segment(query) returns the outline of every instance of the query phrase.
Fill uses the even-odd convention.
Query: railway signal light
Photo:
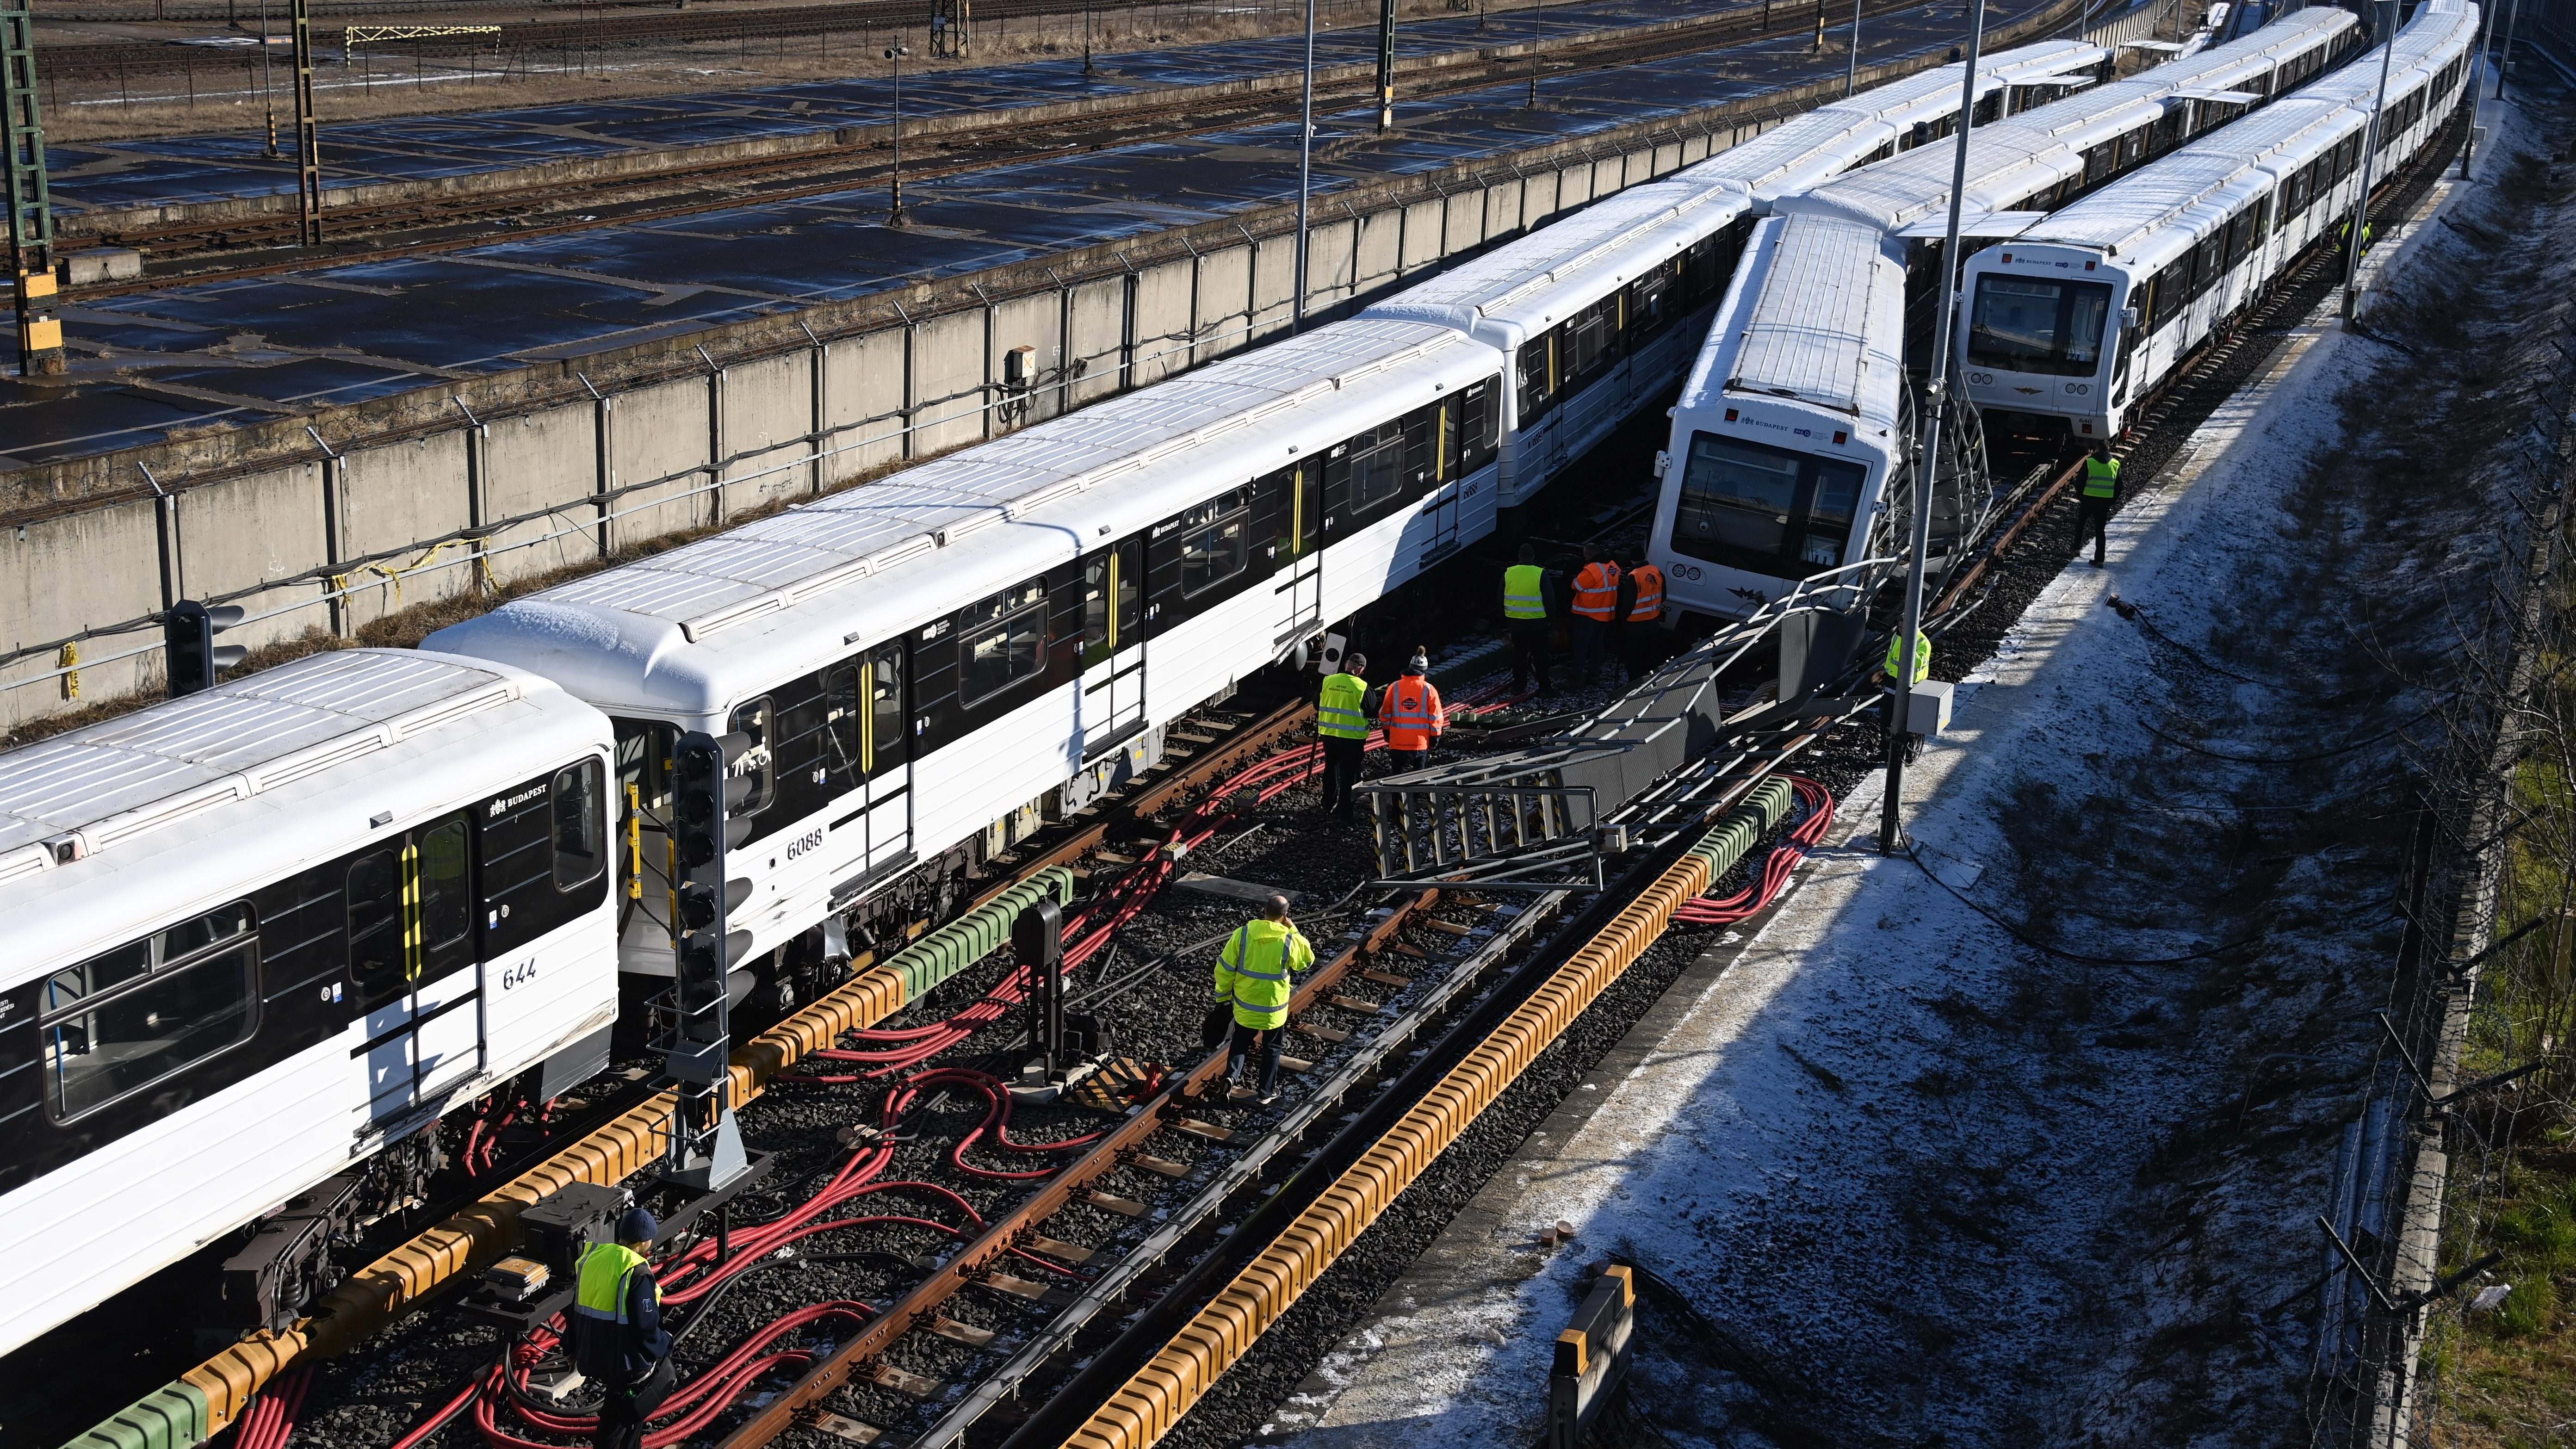
[[[183,599],[163,614],[168,695],[173,699],[211,688],[222,670],[240,665],[247,656],[247,647],[235,645],[217,646],[214,635],[242,623],[247,611],[236,605],[211,606]]]
[[[667,1004],[666,1069],[680,1084],[665,1175],[701,1191],[717,1190],[745,1170],[746,1161],[725,1093],[729,1078],[731,970],[749,944],[749,933],[731,933],[726,915],[741,893],[726,877],[727,850],[746,840],[751,822],[735,815],[753,788],[750,780],[732,775],[732,767],[757,744],[749,734],[712,735],[695,731],[682,735],[673,751],[673,842],[677,858],[674,987]]]
[[[1063,1047],[1062,913],[1055,899],[1044,898],[1021,910],[1013,922],[1012,937],[1017,960],[1028,972],[1029,1033],[1033,1059],[1042,1076],[1058,1068]]]

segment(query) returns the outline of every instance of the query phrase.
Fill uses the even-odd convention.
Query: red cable
[[[1672,917],[1676,924],[1707,926],[1732,924],[1746,919],[1767,907],[1785,886],[1799,861],[1819,842],[1835,817],[1836,801],[1818,781],[1802,776],[1787,776],[1797,799],[1809,812],[1766,857],[1755,877],[1743,890],[1721,900],[1703,896],[1684,901]]]

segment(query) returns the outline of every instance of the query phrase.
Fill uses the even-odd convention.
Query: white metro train
[[[1714,618],[1743,618],[1815,574],[1860,565],[1911,485],[1906,344],[1930,319],[1906,300],[1929,292],[1947,207],[1955,150],[1945,147],[1897,156],[1776,199],[1778,214],[1838,225],[1776,229],[1758,264],[1742,267],[1675,408],[1647,553],[1666,578],[1666,598],[1681,609]],[[2182,143],[2323,72],[2355,50],[2357,31],[2348,11],[2304,10],[2230,44],[1983,126],[1971,133],[1966,194],[1967,230],[2019,223],[2138,171]],[[1856,570],[1843,583],[1858,592],[1873,581]],[[1956,498],[1940,505],[1955,525],[1964,510]]]
[[[558,1091],[603,1065],[616,1009],[609,722],[550,682],[506,667],[415,651],[357,650],[315,656],[0,756],[0,915],[11,923],[11,952],[0,972],[0,1242],[1,1352],[328,1180],[351,1217],[371,1217],[417,1197],[436,1161],[422,1128],[445,1107],[547,1063]]]
[[[2200,345],[2222,332],[2310,247],[2334,244],[2353,213],[2381,67],[2357,63],[2235,128],[2194,143],[2106,193],[2074,204],[1967,262],[1958,366],[1968,399],[2002,425],[2110,440]],[[2397,37],[2371,176],[2381,180],[2414,160],[2460,104],[2474,59],[2477,11],[2463,0],[2426,0]]]
[[[752,733],[732,921],[772,981],[824,984],[853,945],[891,943],[964,903],[969,870],[1052,805],[1069,810],[1158,758],[1163,727],[1493,528],[1508,454],[1515,499],[1663,384],[1646,345],[1660,324],[1674,353],[1731,280],[1723,233],[1763,196],[1949,129],[1956,67],[1818,111],[1675,179],[1705,207],[1649,186],[1495,249],[1462,284],[1259,349],[702,541],[518,600],[408,652],[352,651],[308,659],[0,756],[0,904],[21,934],[0,980],[0,1242],[0,1352],[14,1347],[315,1187],[338,1225],[416,1197],[439,1154],[428,1124],[528,1072],[547,1095],[598,1061],[621,1001],[670,973],[666,742],[682,728]],[[1987,94],[1996,110],[2058,91],[2100,51],[2056,43],[1994,59]],[[290,1284],[256,1306],[269,1321],[303,1301]],[[1522,357],[1547,396],[1523,408]]]
[[[1812,111],[1658,182],[1640,185],[1368,308],[1363,316],[1432,323],[1465,332],[1505,357],[1498,491],[1502,508],[1519,506],[1638,409],[1668,390],[1686,364],[1737,267],[1752,222],[1777,196],[1953,133],[1961,67],[1935,68]],[[2049,41],[1998,54],[1979,64],[1979,120],[1991,123],[2094,81],[2109,52],[2080,42]]]

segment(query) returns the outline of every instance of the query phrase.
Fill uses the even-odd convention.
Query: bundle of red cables
[[[1802,776],[1787,776],[1797,801],[1808,813],[1767,856],[1755,877],[1744,889],[1721,900],[1703,896],[1684,901],[1674,914],[1674,924],[1701,926],[1724,925],[1742,921],[1764,909],[1779,895],[1799,861],[1823,838],[1835,815],[1835,798],[1818,781]]]

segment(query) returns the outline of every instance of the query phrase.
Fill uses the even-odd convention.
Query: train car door
[[[1284,493],[1287,502],[1285,531],[1278,546],[1279,565],[1274,574],[1274,595],[1277,605],[1273,652],[1320,632],[1324,628],[1322,586],[1323,551],[1318,547],[1323,512],[1320,463],[1295,465],[1274,475],[1259,492],[1267,495],[1274,487]]]
[[[1146,651],[1141,617],[1145,578],[1142,540],[1130,538],[1094,555],[1084,563],[1083,595],[1082,688],[1079,703],[1083,759],[1087,763],[1145,726]]]
[[[1419,522],[1413,532],[1420,540],[1417,565],[1424,568],[1455,550],[1459,544],[1463,501],[1460,462],[1460,398],[1453,396],[1442,401],[1433,411],[1431,422],[1433,471],[1430,494],[1419,510]]]
[[[867,780],[867,828],[865,866],[870,875],[909,863],[913,859],[912,826],[914,801],[910,777],[912,728],[906,690],[908,672],[904,644],[899,639],[871,649],[861,665],[861,764]]]
[[[351,1054],[363,1070],[370,1126],[403,1117],[484,1066],[484,1020],[474,927],[475,826],[471,812],[461,811],[414,828],[352,861],[346,881],[351,972],[365,1022],[366,1040]]]

